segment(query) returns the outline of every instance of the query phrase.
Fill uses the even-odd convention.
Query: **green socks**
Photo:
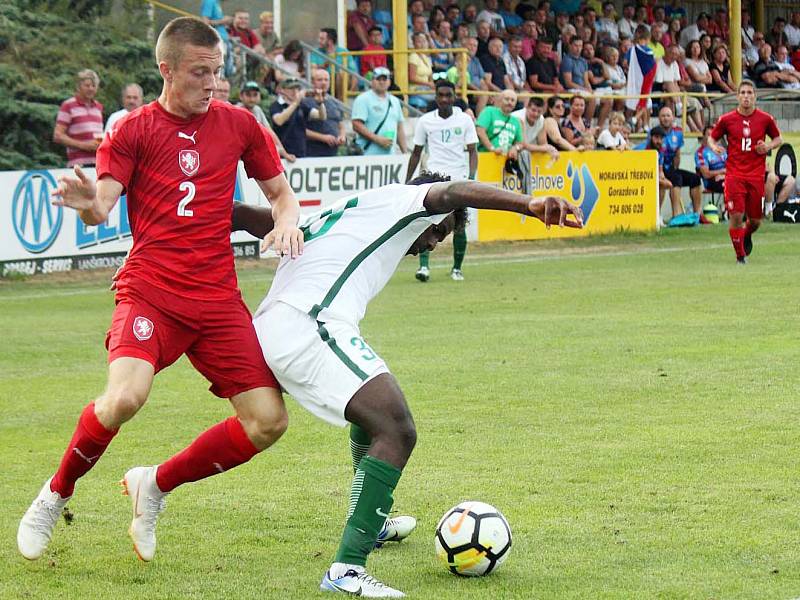
[[[460,270],[466,253],[467,243],[467,237],[465,229],[460,231],[455,231],[453,234],[454,262],[453,268]]]
[[[429,258],[430,252],[428,251],[422,251],[419,255],[419,263],[420,267],[429,267]]]
[[[466,230],[454,231],[453,236],[454,264],[452,268],[460,270],[466,253],[467,243],[467,239]],[[419,253],[419,263],[420,267],[429,267],[429,257],[430,253],[427,251]]]
[[[371,440],[367,432],[360,427],[354,424],[350,424],[350,447],[352,459],[353,470],[354,474],[357,471],[359,464],[371,445]],[[349,518],[351,513],[347,513]]]
[[[368,555],[373,549],[379,533],[389,513],[393,503],[392,493],[398,482],[402,472],[392,465],[367,454],[361,459],[354,478],[351,493],[351,514],[348,520],[334,562],[365,566]]]

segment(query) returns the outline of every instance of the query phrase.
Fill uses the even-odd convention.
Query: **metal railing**
[[[295,77],[300,81],[303,88],[307,90],[313,87],[308,79],[301,78],[297,78],[295,73],[278,64],[274,61],[242,44],[240,40],[233,38],[231,42],[235,50],[239,52],[241,57],[251,57],[255,59],[259,62],[275,70],[279,71],[288,77]],[[351,108],[332,94],[327,95],[344,113],[351,115]],[[241,61],[242,74],[245,81],[247,78],[247,59]]]
[[[348,96],[360,94],[363,90],[350,90],[350,77],[354,78],[359,85],[370,88],[370,80],[364,77],[357,71],[347,65],[347,57],[361,53],[356,52],[336,52],[331,55],[321,52],[316,48],[300,40],[300,45],[305,50],[306,72],[309,77],[313,66],[323,66],[311,64],[311,55],[316,56],[324,60],[324,64],[330,65],[331,80],[335,82],[337,70],[344,73],[342,88],[345,102],[347,101]],[[406,98],[398,98],[411,117],[421,116],[423,112],[407,102]],[[392,50],[384,51],[363,51],[363,54],[393,54]],[[389,90],[388,93],[398,96],[406,96],[402,91]],[[344,57],[344,61],[339,61],[339,57]]]
[[[457,65],[459,72],[459,92],[462,98],[466,101],[469,92],[466,75],[469,55],[467,50],[462,47],[452,47],[448,48],[438,48],[395,50],[390,49],[380,50],[343,51],[334,53],[334,60],[340,57],[381,55],[392,55],[393,57],[399,54],[411,55],[412,54],[451,54],[457,56],[461,55],[465,56],[465,60],[461,61],[461,65]],[[399,94],[404,96],[433,94],[433,89],[428,90],[411,89],[410,86],[406,89],[401,89],[392,93]],[[346,89],[345,93],[348,94],[349,90]],[[352,72],[348,68],[347,72]]]

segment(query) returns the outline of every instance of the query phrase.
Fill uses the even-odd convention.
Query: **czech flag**
[[[650,95],[657,70],[657,62],[652,50],[648,46],[636,45],[629,51],[626,95]],[[626,107],[632,110],[639,110],[646,106],[648,98],[626,99]]]

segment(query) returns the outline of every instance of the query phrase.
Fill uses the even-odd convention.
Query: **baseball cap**
[[[388,68],[384,67],[378,67],[373,70],[373,77],[381,77],[379,76],[391,77],[391,72]]]
[[[293,77],[289,77],[281,81],[279,84],[280,87],[289,88],[298,88],[302,87],[302,82],[298,79]]]
[[[244,83],[241,89],[242,92],[249,91],[256,91],[260,92],[261,88],[257,82],[251,80]]]

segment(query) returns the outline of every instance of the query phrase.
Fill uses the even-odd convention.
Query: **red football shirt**
[[[133,245],[118,283],[141,280],[185,298],[208,300],[223,300],[239,294],[230,242],[232,205],[238,161],[242,160],[249,177],[266,181],[282,173],[283,168],[272,140],[249,111],[218,101],[212,101],[208,112],[190,119],[182,119],[168,112],[156,100],[131,113],[116,123],[99,148],[97,154],[97,177],[110,176],[125,187]]]
[[[766,156],[756,153],[756,146],[759,141],[765,141],[766,135],[772,139],[779,137],[780,133],[773,117],[769,113],[756,109],[750,116],[744,116],[735,109],[720,117],[711,134],[713,139],[720,140],[723,136],[727,136],[728,150],[728,159],[726,163],[726,177],[754,180],[763,180],[766,167]]]

